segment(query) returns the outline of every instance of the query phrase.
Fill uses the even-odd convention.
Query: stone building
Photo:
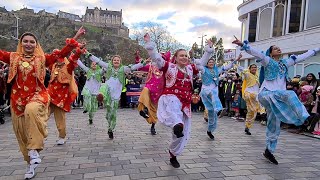
[[[124,25],[122,17],[122,9],[119,11],[111,11],[107,9],[106,10],[96,7],[94,9],[90,9],[87,7],[85,15],[81,18],[84,23],[90,24],[92,25],[106,28],[107,30],[116,34],[123,37],[129,37],[129,28]]]
[[[8,12],[5,7],[0,7],[0,13],[7,13]]]
[[[83,17],[83,22],[87,22],[97,24],[103,24],[119,26],[122,25],[122,8],[120,11],[116,11],[104,10],[100,8],[96,7],[94,9],[90,9],[87,7],[85,15]]]
[[[40,10],[37,14],[41,16],[48,16],[55,17],[57,16],[53,13],[46,12],[44,8],[43,10]]]
[[[81,19],[79,15],[74,14],[66,12],[60,11],[59,9],[58,16],[60,18],[66,18],[72,21],[81,21]]]

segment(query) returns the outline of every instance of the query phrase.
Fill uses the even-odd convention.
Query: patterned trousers
[[[265,112],[264,111],[259,102],[257,98],[258,95],[256,93],[252,93],[245,91],[243,97],[244,101],[245,100],[247,107],[247,111],[245,124],[246,128],[251,128],[256,118],[258,112],[263,113],[261,112]]]
[[[213,89],[209,88],[202,88],[200,95],[203,103],[208,111],[208,132],[212,132],[216,129],[217,125],[218,116],[217,115],[218,112],[223,109],[222,105],[218,96],[218,89],[217,87]]]
[[[107,101],[106,110],[107,108],[106,119],[108,123],[108,131],[114,131],[117,121],[116,116],[117,116],[117,112],[119,104],[119,100],[110,100],[112,101],[108,102]]]
[[[280,126],[281,122],[298,126],[302,125],[309,116],[309,114],[306,109],[304,105],[300,102],[297,96],[294,91],[288,90],[283,90],[269,91],[265,89],[259,93],[258,98],[260,103],[265,107],[267,114],[267,122],[266,141],[266,145],[269,151],[273,153],[275,150],[277,145],[277,141],[280,134]]]
[[[94,112],[96,112],[98,108],[98,102],[96,97],[98,96],[94,95],[91,95],[88,89],[84,88],[82,92],[84,99],[84,104],[83,104],[85,112],[86,111],[88,111],[89,115],[89,119],[92,120],[93,120],[94,114]]]

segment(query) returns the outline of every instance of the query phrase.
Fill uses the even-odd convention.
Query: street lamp
[[[218,60],[218,53],[220,53],[220,50],[223,50],[223,48],[219,46],[218,46],[215,52],[215,59],[217,64]]]
[[[19,39],[19,20],[23,20],[14,14],[13,15],[15,16],[16,20],[16,39]]]
[[[203,38],[207,36],[208,35],[203,35],[200,37],[197,38],[201,38],[201,49],[202,47],[201,52],[201,56],[202,56],[204,51],[203,42]]]

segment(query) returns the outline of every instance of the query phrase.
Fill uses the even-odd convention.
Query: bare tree
[[[173,37],[171,35],[167,29],[167,28],[160,24],[153,22],[147,21],[149,22],[142,22],[135,24],[134,25],[132,29],[133,33],[131,34],[133,34],[132,38],[136,40],[141,44],[144,45],[144,42],[143,37],[145,33],[149,33],[152,41],[156,44],[158,52],[162,52],[169,51],[173,52],[180,48],[187,49],[188,49],[188,47],[180,43]]]

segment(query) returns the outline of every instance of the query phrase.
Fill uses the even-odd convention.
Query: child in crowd
[[[240,107],[240,103],[241,99],[240,90],[236,90],[236,92],[233,98],[232,107],[232,111],[234,112],[235,116],[234,115],[235,119],[239,120],[240,118],[239,114],[240,115],[239,111]]]
[[[312,108],[313,96],[311,92],[311,91],[313,88],[314,87],[309,85],[305,85],[301,87],[301,92],[299,96],[299,99],[306,108],[309,113],[311,112]]]
[[[201,97],[200,99],[199,90],[197,89],[195,89],[193,94],[191,98],[192,102],[191,106],[192,110],[192,112],[198,112],[199,110],[199,104]]]

